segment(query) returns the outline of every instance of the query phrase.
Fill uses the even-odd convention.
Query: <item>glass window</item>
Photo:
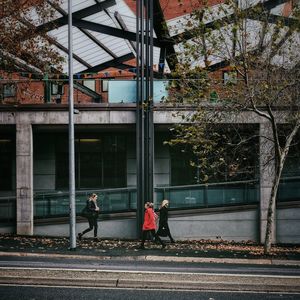
[[[68,136],[66,135],[60,135],[56,136],[56,185],[56,189],[67,189],[69,185],[69,164],[68,157],[69,159],[68,150]]]
[[[188,185],[197,183],[197,178],[196,169],[191,166],[190,163],[190,159],[187,154],[186,154],[182,152],[178,149],[171,148],[171,185],[175,186],[178,185]]]
[[[3,87],[3,96],[4,98],[9,97],[14,97],[16,94],[16,88],[15,84],[4,84]]]
[[[10,139],[0,139],[0,190],[5,191],[13,190],[12,189],[12,175],[13,151],[13,141]]]
[[[94,189],[101,188],[122,187],[126,186],[127,181],[126,172],[126,137],[123,137],[115,135],[104,135],[100,136],[85,136],[76,139],[75,146],[75,165],[76,187],[79,189]],[[57,138],[56,153],[56,189],[67,189],[69,181],[68,158],[68,140],[67,136],[61,136]]]
[[[113,78],[110,78],[106,79],[102,79],[101,82],[101,91],[104,92],[108,92],[109,82],[109,81],[115,79]]]
[[[56,83],[52,83],[51,86],[51,94],[54,95],[62,95],[63,93],[63,85],[61,84]]]
[[[105,147],[103,155],[104,159],[103,163],[104,169],[103,167],[104,175],[104,187],[126,187],[126,142],[125,137],[113,135],[111,136],[107,136],[105,142]]]
[[[96,90],[95,80],[91,79],[87,80],[83,80],[83,85],[90,89],[94,91]]]
[[[223,74],[223,80],[224,84],[236,84],[237,82],[237,72],[235,71],[224,71]]]
[[[78,177],[77,175],[78,183],[78,188],[97,188],[101,187],[102,179],[102,165],[101,144],[101,140],[96,138],[87,138],[85,139],[79,139],[79,151],[77,154],[78,158],[78,162],[77,166],[78,170]]]

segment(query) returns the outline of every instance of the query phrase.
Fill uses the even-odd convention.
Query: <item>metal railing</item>
[[[136,209],[136,188],[117,188],[115,189],[87,190],[83,191],[76,191],[76,213],[79,214],[86,204],[86,200],[87,200],[90,193],[97,193],[98,197],[98,204],[100,208],[102,213],[112,213],[117,212],[132,211]],[[57,216],[57,217],[67,215],[69,210],[69,194],[66,190],[66,192],[46,193],[35,193],[34,200],[34,214],[35,218],[46,218],[50,217]]]
[[[170,199],[170,209],[208,208],[211,207],[222,207],[236,205],[254,204],[259,202],[259,180],[242,181],[215,183],[195,185],[155,187],[155,198],[154,202],[156,210],[163,199]],[[137,202],[136,193],[136,188],[116,188],[118,189],[85,190],[76,192],[76,213],[79,214],[85,205],[89,194],[93,192],[97,193],[100,207],[103,214],[111,213],[135,211]],[[67,216],[69,213],[69,193],[66,191],[62,192],[35,192],[34,197],[34,217],[38,219]],[[279,202],[296,201],[300,201],[300,176],[282,178],[277,196]],[[5,197],[0,197],[0,224],[14,224],[16,219],[16,200],[15,196],[9,196]]]
[[[258,180],[249,180],[247,181],[225,182],[204,184],[185,186],[176,186],[156,188],[157,202],[159,203],[164,199],[170,199],[170,209],[183,208],[198,208],[222,206],[257,203],[259,200],[259,184]]]

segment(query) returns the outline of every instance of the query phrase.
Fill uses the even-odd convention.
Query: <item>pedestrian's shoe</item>
[[[79,233],[78,236],[78,238],[81,242],[82,238],[82,233]]]

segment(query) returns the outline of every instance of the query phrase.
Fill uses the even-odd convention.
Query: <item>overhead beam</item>
[[[160,41],[162,45],[165,40],[169,41],[170,39],[170,35],[168,29],[162,9],[159,0],[153,0],[153,9],[154,13],[153,18],[153,26],[157,37],[159,41]],[[174,44],[167,43],[169,44],[165,45],[165,50],[161,49],[161,54],[165,51],[166,56],[165,57],[171,70],[175,70],[175,67],[178,62],[176,54],[174,47]]]
[[[110,67],[114,67],[116,68],[121,65],[125,62],[136,57],[134,55],[133,53],[130,53],[117,58],[115,58],[113,59],[104,63],[97,65],[93,67],[80,72],[78,73],[93,73],[101,71],[106,69]],[[133,66],[132,68],[134,68]]]
[[[126,25],[118,11],[117,10],[114,14],[114,16],[122,30],[128,31],[128,29]],[[136,52],[136,43],[132,41],[129,41],[130,44],[134,51]]]
[[[102,11],[105,9],[110,7],[116,4],[116,0],[108,0],[101,2],[97,2],[97,3],[93,5],[80,10],[73,13],[73,18],[81,19]],[[58,27],[64,26],[64,25],[68,24],[68,15],[65,15],[66,12],[60,7],[55,5],[50,1],[48,1],[56,10],[62,14],[63,14],[63,17],[54,20],[41,25],[37,27],[37,30],[41,30],[41,31],[45,30],[49,31]]]
[[[102,43],[93,35],[88,31],[84,29],[80,28],[79,30],[82,32],[97,45],[107,53],[114,58],[118,57],[107,47]],[[48,0],[49,3],[61,14],[65,17],[67,17],[68,13],[59,6],[55,5],[55,6]],[[104,12],[106,9],[107,8],[103,8]],[[96,3],[98,3],[97,0]]]
[[[79,27],[77,28],[82,28],[97,32],[124,39],[131,41],[135,41],[136,39],[136,33],[127,31],[121,29],[115,28],[105,25],[83,20],[75,19],[73,21],[74,26]],[[159,47],[160,47],[164,44],[169,44],[173,42],[169,41],[165,41],[161,42],[157,39],[154,39],[153,44],[154,42],[154,46]]]

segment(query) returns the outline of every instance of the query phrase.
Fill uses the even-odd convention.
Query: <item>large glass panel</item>
[[[7,224],[14,223],[16,218],[16,198],[14,197],[0,197],[0,223],[5,224]]]
[[[97,188],[101,187],[102,177],[102,168],[101,145],[101,139],[97,138],[84,138],[79,140],[79,153],[77,154],[79,162],[78,167],[77,165],[79,171],[78,175],[78,187],[83,188]]]
[[[12,171],[13,167],[14,147],[14,142],[11,138],[3,137],[0,136],[0,191],[11,191],[12,189],[12,178],[13,174]]]
[[[55,143],[55,147],[56,151],[55,156],[55,166],[56,189],[67,189],[69,184],[69,164],[68,143],[68,136],[65,134],[57,134],[56,136]]]
[[[125,187],[127,183],[126,180],[126,138],[123,136],[113,135],[109,135],[111,136],[106,136],[103,156],[104,158],[103,162],[104,184],[104,188],[121,187]]]

